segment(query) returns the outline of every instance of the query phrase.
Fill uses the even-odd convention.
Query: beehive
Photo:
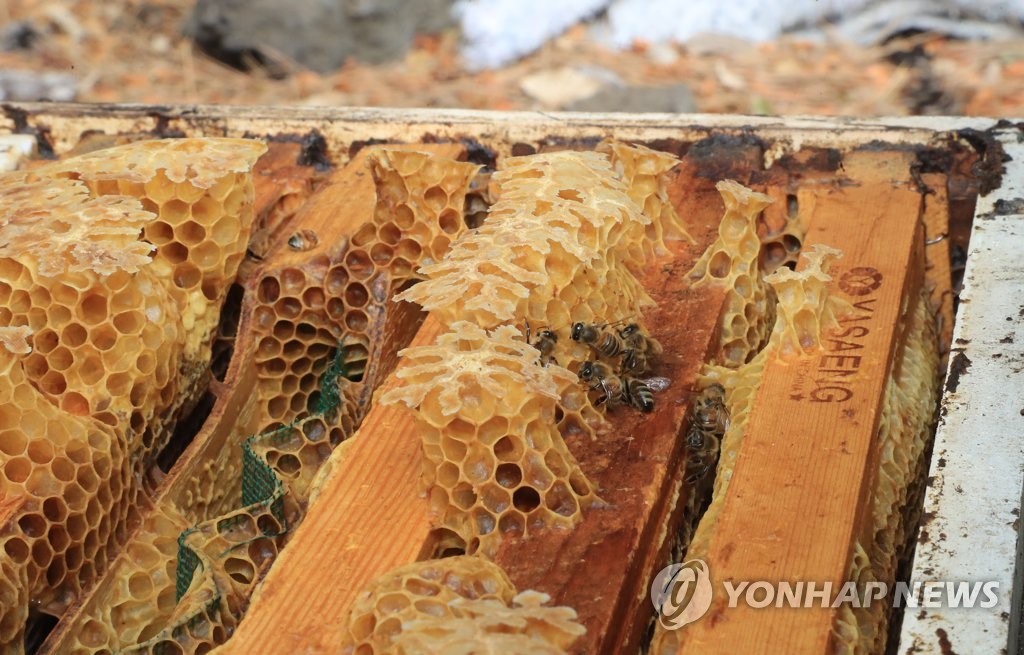
[[[349,166],[321,174],[322,188],[264,186],[256,233],[240,245],[263,259],[242,261],[230,311],[181,313],[208,336],[180,340],[202,358],[215,340],[226,365],[211,384],[197,376],[190,406],[203,388],[211,390],[194,443],[165,449],[159,437],[147,456],[177,451],[181,461],[139,507],[140,528],[78,611],[60,623],[43,650],[82,653],[106,649],[182,652],[294,647],[303,634],[318,648],[336,648],[338,625],[288,623],[333,606],[328,582],[350,553],[375,548],[361,532],[348,533],[344,550],[308,547],[325,539],[329,516],[349,512],[349,485],[365,484],[388,510],[370,521],[389,532],[387,516],[421,516],[413,533],[391,533],[406,555],[388,545],[379,556],[442,577],[467,563],[510,585],[500,599],[445,600],[445,619],[418,617],[387,647],[397,652],[429,652],[484,644],[508,652],[629,652],[641,645],[651,606],[641,601],[655,572],[691,535],[674,538],[710,502],[715,517],[735,464],[753,452],[738,434],[749,422],[767,358],[809,358],[843,308],[828,293],[858,261],[841,233],[830,241],[828,212],[853,187],[877,184],[903,189],[892,213],[923,202],[911,170],[865,166],[885,154],[850,152],[848,171],[829,169],[834,158],[800,154],[819,146],[779,146],[763,158],[752,141],[623,125],[617,137],[641,140],[659,151],[608,141],[580,136],[565,142],[513,124],[481,137],[492,150],[469,143],[474,165],[444,160],[466,152],[459,144],[359,149],[352,135],[321,123],[336,164],[355,153]],[[879,478],[870,482],[870,519],[850,542],[843,575],[860,580],[890,578],[906,555],[924,468],[938,354],[927,302],[912,300],[893,379],[880,391]],[[606,413],[576,374],[587,359],[616,362],[567,337],[573,322],[612,323],[633,318],[666,346],[649,374],[668,378],[650,417],[620,405]],[[693,403],[712,404],[715,380],[723,385],[729,419],[717,472],[696,477],[684,444]],[[143,217],[131,242],[155,244],[156,253],[137,251],[141,267],[161,265],[161,277],[189,283],[196,272],[176,261],[191,218],[147,233]],[[890,609],[876,606],[871,612],[837,614],[832,631],[838,649],[878,652]],[[559,334],[551,359],[543,361],[525,339],[527,325]],[[479,129],[462,119],[407,135],[434,141]],[[222,304],[236,272],[197,265],[198,275],[221,279],[213,304]],[[525,623],[534,633],[547,620],[549,643],[529,643],[505,633]],[[283,594],[278,582],[292,570],[305,571],[298,596]],[[6,341],[41,362],[32,331],[23,347],[20,333],[7,333]],[[392,380],[390,373],[422,320],[421,305],[431,316]],[[16,641],[25,613],[0,616],[0,627]],[[364,581],[380,591],[395,583],[385,566]],[[366,139],[389,139],[406,127],[375,124]],[[392,606],[367,597],[365,607],[379,624]],[[288,162],[267,163],[264,169],[289,180]],[[321,559],[299,566],[288,553],[320,553]],[[411,471],[412,484],[386,485],[398,470]],[[827,276],[828,245],[844,251]],[[57,144],[70,137],[58,119],[51,133]],[[165,426],[188,423],[184,403]],[[473,558],[429,559],[452,551],[477,553]],[[707,529],[700,527],[690,550],[699,555]],[[399,450],[378,456],[372,429],[382,445]],[[325,602],[280,603],[321,594]],[[104,194],[99,180],[74,182]],[[381,436],[393,426],[415,437]],[[90,411],[102,401],[80,391]],[[84,250],[70,249],[68,261],[84,260]],[[951,166],[928,180],[958,175]],[[701,485],[719,489],[711,498],[701,496]],[[845,158],[856,140],[839,145]]]

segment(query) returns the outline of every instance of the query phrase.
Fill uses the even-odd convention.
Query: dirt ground
[[[540,72],[582,67],[610,70],[626,84],[663,85],[685,82],[693,92],[697,111],[712,113],[870,115],[955,114],[1007,117],[1024,115],[1024,40],[998,43],[961,42],[920,34],[871,49],[839,43],[817,44],[787,40],[755,45],[720,39],[689,47],[653,47],[639,42],[628,52],[613,52],[592,42],[581,26],[548,44],[543,50],[502,70],[468,73],[457,51],[457,32],[419,37],[403,60],[375,67],[350,61],[334,74],[323,75],[296,69],[284,79],[273,79],[265,71],[239,72],[199,52],[178,30],[192,4],[191,0],[0,0],[0,24],[27,18],[47,32],[28,49],[0,53],[0,69],[69,72],[78,79],[78,100],[88,102],[273,104],[346,106],[455,107],[490,109],[559,109],[557,104],[526,94],[520,85],[523,79]]]

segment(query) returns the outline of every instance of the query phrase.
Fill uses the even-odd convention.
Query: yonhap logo
[[[712,599],[712,585],[709,570],[704,560],[694,559],[681,564],[673,564],[663,569],[656,577],[651,588],[652,601],[659,615],[659,621],[665,629],[674,630],[700,619],[709,609]]]
[[[741,603],[750,608],[837,608],[845,605],[862,609],[887,597],[894,608],[971,608],[992,609],[998,604],[999,583],[995,581],[917,581],[910,583],[900,581],[891,586],[883,582],[873,581],[859,585],[851,580],[834,586],[831,582],[800,581],[796,582],[736,581],[727,579],[722,582],[719,592],[722,608],[735,608]],[[651,585],[651,599],[658,614],[660,623],[666,630],[675,630],[699,620],[708,612],[715,594],[708,565],[704,560],[694,559],[681,564],[673,564],[661,570]]]

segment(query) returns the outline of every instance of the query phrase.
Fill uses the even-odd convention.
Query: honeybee
[[[721,384],[715,383],[703,390],[694,403],[693,413],[687,435],[688,460],[687,465],[687,481],[692,484],[705,476],[712,467],[716,466],[719,455],[721,440],[729,426],[728,410],[725,404],[725,389]]]
[[[659,342],[655,339],[644,333],[636,323],[630,323],[619,332],[619,336],[624,345],[622,368],[624,372],[644,373],[647,369],[649,362],[648,360],[661,354],[663,350]]]
[[[610,405],[621,399],[622,387],[621,381],[609,365],[598,361],[587,361],[579,368],[578,377],[593,390],[600,390],[604,392],[604,396],[598,400],[597,405],[607,401]]]
[[[553,354],[557,344],[558,336],[552,329],[545,328],[538,331],[536,341],[531,342],[531,329],[528,322],[526,324],[526,342],[536,348],[540,353],[539,361],[543,367],[556,360]]]
[[[610,406],[618,404],[627,404],[649,414],[654,408],[653,391],[646,381],[636,378],[618,376],[609,364],[598,361],[587,361],[581,367],[578,374],[580,379],[592,389],[602,391],[604,395],[596,402],[597,406],[605,402]]]
[[[595,352],[606,357],[611,358],[621,354],[625,348],[625,344],[617,331],[609,324],[600,325],[577,322],[572,326],[570,335],[573,341],[582,342],[590,346]]]
[[[615,326],[622,323],[600,325],[575,322],[572,327],[570,336],[575,341],[586,343],[598,354],[608,358],[621,356],[620,372],[641,374],[647,371],[650,358],[661,354],[662,348],[659,342],[645,334],[636,323],[629,323],[620,330],[616,330]]]
[[[635,378],[624,378],[623,391],[623,399],[632,406],[646,413],[652,412],[654,408],[654,400],[652,390],[648,384],[643,380]]]

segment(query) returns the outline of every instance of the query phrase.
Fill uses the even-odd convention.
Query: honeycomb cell
[[[8,429],[0,432],[0,452],[7,456],[11,457],[19,455],[26,452],[28,445],[28,439],[24,432],[12,429]],[[10,406],[7,406],[2,409],[9,410],[4,412],[5,417],[11,417],[16,415]],[[4,423],[7,425],[14,425],[14,423]]]
[[[400,241],[402,237],[402,231],[397,225],[392,222],[387,222],[377,227],[377,239],[383,244],[391,246],[396,246]]]
[[[339,266],[331,269],[328,273],[325,284],[325,291],[330,296],[339,296],[344,292],[349,280],[349,275],[347,271],[344,267]]]
[[[192,263],[198,268],[205,273],[216,270],[222,263],[225,259],[224,253],[220,247],[215,243],[209,241],[205,241],[197,244],[189,250],[189,255]],[[204,285],[204,292],[207,296],[207,300],[213,301],[217,300],[217,295],[222,290],[215,284],[207,281]],[[211,289],[215,290],[211,293],[207,292]]]
[[[294,268],[284,268],[278,275],[281,285],[281,289],[284,294],[292,296],[299,296],[307,288],[308,284],[306,276],[301,270]]]
[[[345,318],[345,324],[348,329],[354,332],[365,332],[369,322],[369,320],[365,312],[355,309],[353,309],[346,313]]]
[[[326,303],[326,298],[323,289],[315,286],[310,286],[302,293],[302,303],[305,309],[310,310],[315,310],[320,308]]]
[[[43,503],[43,511],[45,516],[50,522],[63,524],[66,520],[68,513],[68,507],[62,498],[56,497],[52,497],[46,499]]]
[[[759,214],[773,200],[768,196],[754,192],[731,180],[725,180],[716,185],[725,203],[726,211],[719,227],[719,236],[703,254],[689,274],[694,288],[707,283],[726,287],[726,301],[720,322],[722,346],[713,361],[728,366],[737,367],[747,362],[766,344],[775,321],[775,308],[769,285],[764,280],[759,261],[761,246],[756,227]],[[757,317],[752,323],[749,316]]]
[[[422,252],[422,247],[417,241],[410,239],[402,239],[398,243],[396,252],[397,256],[402,258],[410,262],[414,262],[420,259]]]
[[[186,220],[178,225],[174,231],[174,235],[178,241],[189,247],[197,246],[206,239],[206,230],[203,225],[195,220]],[[210,223],[200,214],[195,217],[206,223]]]
[[[214,224],[225,212],[225,208],[221,200],[212,195],[212,192],[196,201],[190,208],[190,215],[197,220],[205,224]],[[183,233],[181,237],[183,241],[188,241]],[[203,237],[205,237],[205,229],[203,229]],[[188,221],[183,226],[189,226]],[[197,244],[201,239],[196,240]]]
[[[345,266],[351,276],[357,279],[364,280],[368,278],[374,272],[375,268],[369,254],[363,248],[358,248],[349,251],[345,259]]]
[[[377,243],[370,248],[370,257],[376,267],[385,268],[394,256],[394,249],[390,245],[383,243]]]
[[[300,301],[295,298],[289,297],[281,297],[274,306],[275,314],[285,319],[292,320],[296,319],[301,315],[302,309],[302,305]]]
[[[350,240],[352,246],[356,248],[363,248],[374,243],[377,238],[377,226],[371,221],[360,226]]]
[[[180,288],[186,290],[191,290],[196,288],[201,282],[203,277],[202,272],[199,267],[189,261],[183,261],[174,268],[173,279],[175,285]]]
[[[188,260],[188,248],[177,241],[172,241],[166,246],[159,249],[160,256],[171,264],[176,265],[180,264]]]
[[[190,207],[187,203],[179,199],[172,199],[160,206],[160,214],[169,225],[178,225],[182,223],[191,216]]]
[[[366,305],[369,299],[369,293],[366,286],[358,282],[352,282],[346,287],[344,296],[346,304],[350,307],[362,307]]]
[[[112,321],[114,330],[118,333],[126,335],[132,335],[141,332],[146,323],[145,315],[141,312],[136,310],[127,310],[115,315]]]

